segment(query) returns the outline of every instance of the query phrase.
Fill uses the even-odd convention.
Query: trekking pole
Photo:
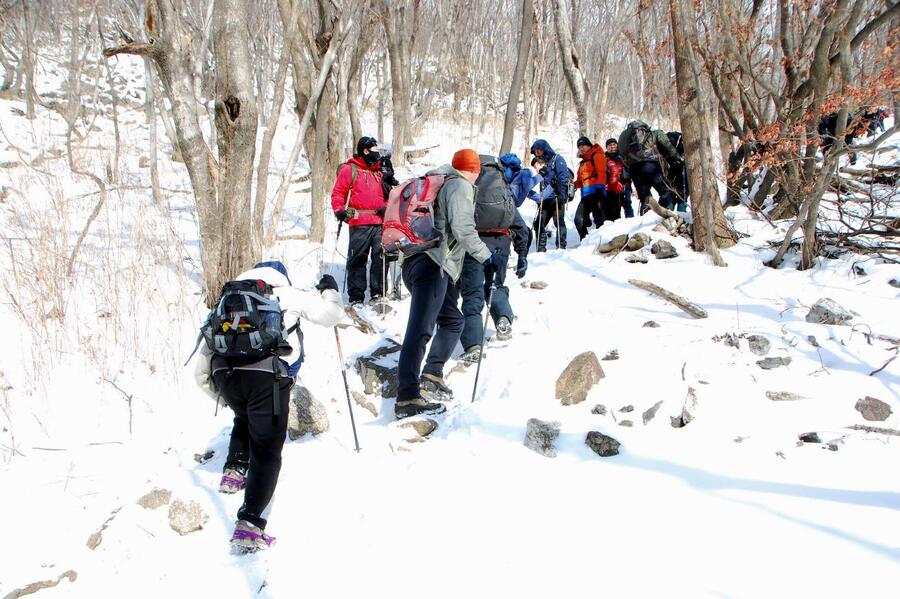
[[[544,213],[542,203],[538,203],[538,236],[536,240],[536,246],[535,251],[537,252],[540,246],[541,233],[542,229]]]
[[[556,216],[555,224],[556,228],[556,245],[557,249],[560,249],[560,229],[559,204],[559,199],[558,196],[555,204]]]
[[[360,451],[352,405],[347,377],[345,364],[337,325],[334,329],[338,353],[341,366],[343,381],[348,404],[349,411],[355,446],[355,451],[359,452]]]
[[[487,328],[490,312],[493,293],[496,287],[496,283],[493,274],[492,279],[491,286],[488,292],[486,300],[486,312],[484,322],[478,362],[473,390],[472,398],[470,403],[474,403],[477,391],[481,364],[483,356]]]

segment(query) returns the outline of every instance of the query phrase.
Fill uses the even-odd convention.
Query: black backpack
[[[502,230],[507,229],[513,225],[515,218],[516,210],[515,201],[512,193],[505,181],[503,173],[503,167],[496,157],[487,155],[481,155],[481,168],[479,176],[475,183],[476,190],[475,201],[475,225],[477,230],[481,231]]]
[[[291,331],[285,331],[282,311],[278,300],[272,294],[272,287],[262,280],[241,280],[225,282],[218,302],[210,312],[206,321],[201,327],[201,334],[211,352],[223,358],[232,366],[249,363],[272,357],[288,355],[293,351],[286,337]]]
[[[641,121],[631,121],[620,138],[619,151],[622,155],[627,166],[646,161],[659,161],[659,153],[656,147],[655,137],[649,125]]]

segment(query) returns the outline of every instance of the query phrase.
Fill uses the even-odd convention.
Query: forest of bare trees
[[[62,114],[69,127],[69,168],[96,183],[101,207],[107,186],[120,175],[117,147],[104,172],[89,172],[73,158],[72,147],[90,144],[90,112],[102,109],[80,99],[97,91],[90,78],[112,78],[122,54],[144,58],[146,77],[139,85],[153,135],[168,136],[189,173],[201,232],[206,290],[216,290],[228,276],[255,261],[270,245],[301,155],[309,162],[311,190],[310,239],[321,242],[325,235],[326,198],[335,170],[362,132],[362,115],[374,114],[378,138],[393,144],[395,165],[401,165],[423,131],[439,121],[472,131],[496,130],[496,146],[479,151],[526,151],[539,126],[559,126],[572,114],[584,135],[615,134],[606,117],[639,118],[658,128],[683,130],[692,199],[694,247],[714,254],[735,242],[721,209],[725,199],[753,189],[750,205],[762,211],[767,196],[775,195],[766,217],[794,222],[772,265],[781,264],[797,230],[803,233],[801,269],[813,266],[817,253],[817,225],[820,201],[832,185],[838,158],[848,152],[842,136],[822,158],[816,128],[821,116],[837,112],[839,121],[868,105],[898,105],[897,34],[900,27],[900,3],[882,0],[713,0],[660,2],[611,0],[389,0],[90,0],[81,2],[1,0],[0,11],[0,97],[23,99],[29,119],[39,104]],[[269,180],[273,136],[286,102],[300,125],[290,159],[273,186]],[[35,77],[53,61],[68,73],[64,98],[36,90]],[[866,222],[859,230],[896,235],[896,221]],[[159,196],[155,143],[149,151],[154,197]],[[106,111],[134,98],[112,93]],[[102,70],[84,70],[90,61],[103,61]],[[514,132],[525,145],[514,147]]]

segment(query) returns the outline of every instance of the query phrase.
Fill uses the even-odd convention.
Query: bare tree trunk
[[[115,88],[114,78],[109,63],[104,61],[107,82],[111,99],[115,145],[113,162],[110,171],[111,177],[107,177],[110,182],[115,183],[119,177],[119,165],[121,152],[118,113],[118,93]],[[101,23],[102,19],[98,18],[96,22],[97,32],[102,46],[104,40]]]
[[[554,20],[563,71],[574,101],[579,123],[580,135],[590,135],[590,126],[588,109],[589,103],[589,90],[585,79],[579,66],[579,61],[572,42],[571,27],[565,0],[555,0],[553,6]]]
[[[384,137],[384,123],[385,101],[384,62],[382,59],[376,67],[376,82],[378,87],[377,92],[377,136],[379,141],[383,143]]]
[[[532,24],[534,13],[533,0],[522,0],[522,17],[516,64],[507,101],[503,133],[499,154],[503,155],[511,150],[516,121],[519,99],[522,94],[522,86],[526,68],[530,55]]]
[[[26,1],[22,3],[25,47],[22,53],[22,57],[24,73],[24,97],[26,105],[26,118],[32,121],[35,117],[34,98],[36,94],[34,87],[33,27],[33,23],[30,13],[29,2]],[[74,31],[72,35],[77,35]]]
[[[149,163],[151,186],[154,203],[158,208],[163,208],[158,165],[158,136],[156,119],[155,96],[155,87],[152,76],[152,69],[150,59],[145,57],[144,61],[145,71],[145,113],[149,129],[150,140],[149,157]]]
[[[716,183],[708,126],[709,120],[702,98],[703,94],[691,45],[695,40],[695,33],[688,29],[695,20],[691,0],[670,0],[670,4],[679,113],[684,140],[686,165],[691,193],[691,206],[694,228],[694,246],[697,251],[707,251],[719,267],[725,265],[718,251],[719,247],[729,247],[735,244],[735,237],[725,219]]]
[[[391,87],[393,107],[392,113],[393,129],[393,159],[395,166],[401,166],[405,164],[405,146],[409,144],[408,129],[411,119],[410,106],[410,91],[407,84],[408,76],[408,62],[404,59],[404,55],[401,38],[408,33],[404,27],[406,19],[406,7],[405,0],[398,2],[391,0],[381,0],[382,22],[386,34],[391,80]]]

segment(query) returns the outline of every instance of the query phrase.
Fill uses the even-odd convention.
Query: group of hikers
[[[387,264],[396,260],[411,296],[408,319],[399,356],[397,397],[393,411],[397,419],[443,413],[454,394],[444,378],[444,367],[460,343],[462,363],[480,364],[486,333],[481,311],[487,306],[499,340],[511,339],[515,317],[505,280],[513,251],[516,255],[514,274],[522,279],[528,270],[528,253],[534,241],[536,252],[546,252],[551,222],[556,232],[556,248],[566,249],[565,207],[580,190],[580,202],[574,220],[580,237],[586,236],[592,221],[597,228],[605,222],[632,216],[631,185],[637,190],[640,214],[646,211],[651,189],[656,189],[663,207],[683,207],[687,196],[679,139],[633,120],[618,139],[609,138],[603,148],[584,137],[577,139],[578,173],[571,172],[564,157],[541,138],[532,143],[530,167],[512,153],[497,157],[466,149],[457,150],[450,163],[402,183],[396,180],[390,159],[372,136],[359,139],[353,156],[338,169],[331,197],[334,216],[349,229],[345,291],[352,308],[363,307],[367,289],[371,306],[385,303]],[[279,473],[287,425],[289,396],[304,355],[300,319],[333,328],[345,313],[339,286],[332,275],[322,275],[313,294],[294,287],[282,262],[263,262],[226,283],[198,338],[201,354],[196,373],[201,387],[235,412],[231,438],[219,488],[221,493],[245,492],[230,544],[242,552],[267,548],[275,539],[266,533],[263,513],[272,498]],[[518,210],[527,199],[537,203],[537,215],[529,227]]]

